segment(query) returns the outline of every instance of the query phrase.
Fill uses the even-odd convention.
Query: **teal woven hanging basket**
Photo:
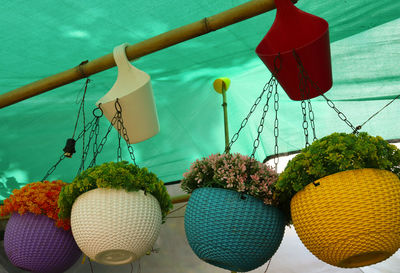
[[[262,201],[246,194],[242,194],[235,191],[217,188],[200,188],[193,191],[188,203],[185,214],[185,230],[188,242],[192,249],[199,258],[208,263],[218,267],[233,271],[246,272],[257,268],[263,265],[274,255],[282,240],[286,223],[284,214],[277,208],[269,205],[265,205]]]

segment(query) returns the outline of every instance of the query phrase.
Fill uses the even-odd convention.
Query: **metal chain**
[[[99,133],[100,128],[99,123],[100,120],[98,119],[96,119],[95,128],[95,134],[93,146],[93,153],[94,165],[96,165],[96,157],[95,159],[96,152],[98,148],[98,142],[97,144]]]
[[[325,99],[327,102],[328,106],[335,110],[336,114],[337,113],[339,118],[343,121],[353,130],[353,134],[358,134],[358,131],[348,119],[347,119],[346,115],[339,110],[338,109],[333,102],[333,101],[328,98],[323,94],[322,95]]]
[[[279,158],[278,154],[279,152],[278,142],[279,130],[278,111],[279,109],[279,95],[277,85],[279,83],[275,82],[275,87],[274,85],[275,90],[274,99],[274,108],[275,112],[274,129],[275,144],[274,149],[275,156],[274,159],[275,170],[277,173],[278,168]]]
[[[109,126],[105,135],[98,146],[94,153],[93,158],[90,164],[89,163],[89,168],[93,167],[95,165],[98,154],[101,153],[102,150],[107,140],[107,138],[109,134],[112,129],[113,125],[117,122],[117,114],[115,114]]]
[[[130,143],[130,140],[127,131],[126,126],[125,128],[122,116],[122,108],[119,102],[118,97],[115,103],[115,107],[117,112],[118,123],[117,128],[118,126],[119,138],[119,157],[120,155],[121,157],[120,144],[121,134],[124,139],[126,143],[128,152],[133,163],[137,166],[133,148]],[[122,160],[122,157],[118,158]]]
[[[88,84],[90,80],[91,79],[87,78],[85,83],[83,96],[81,101],[76,120],[72,138],[73,140],[75,135],[79,119],[80,114],[82,111],[83,119],[83,129],[79,134],[75,141],[75,143],[81,138],[83,137],[83,147],[82,162],[84,162],[85,154],[84,156],[85,146],[85,135],[86,131],[90,129],[93,125],[93,123],[96,118],[92,119],[88,124],[85,124],[86,121],[85,116],[85,98],[88,86]],[[61,162],[61,161],[65,159],[65,153],[63,153],[58,160],[47,172],[41,181],[43,181],[47,179],[49,175],[50,175],[54,172],[57,167]]]
[[[84,165],[84,162],[86,158],[85,151],[85,137],[87,129],[86,130],[85,124],[83,130],[82,147],[82,152],[81,161],[81,166],[79,170],[78,169],[78,174],[80,173],[80,169],[83,168],[85,167],[83,166],[82,168],[82,165]],[[83,119],[85,123],[85,118],[83,118]],[[90,143],[90,139],[91,140],[90,138],[88,142]],[[84,114],[83,116],[85,116]],[[86,153],[87,155],[87,152]]]
[[[311,126],[313,133],[313,141],[317,140],[315,128],[314,117],[314,113],[312,108],[311,101],[312,100],[308,99],[308,110],[309,110],[308,114]]]
[[[80,167],[78,170],[77,174],[79,174],[85,169],[84,164],[87,158],[87,156],[90,146],[90,144],[95,135],[99,128],[99,119],[101,118],[96,116],[95,126],[93,126],[91,132],[90,130],[89,138],[88,142],[83,150],[82,159]],[[97,137],[96,135],[96,139],[97,141]]]
[[[85,101],[84,101],[87,88],[87,86],[90,81],[90,80],[88,77],[86,81],[85,91],[82,101],[82,107],[83,125],[83,129],[82,146],[82,150],[81,165],[83,166],[82,168],[84,169],[84,162],[86,158],[85,151],[85,139],[86,131],[90,129],[87,129],[86,127],[86,123],[85,125],[86,120],[85,109]],[[80,173],[79,169],[78,171],[78,175]],[[90,140],[89,138],[89,144],[90,142],[91,138]],[[87,155],[87,152],[86,153]]]
[[[307,118],[307,105],[308,107],[308,118],[310,122],[313,134],[313,141],[317,140],[315,127],[314,118],[314,113],[312,107],[311,102],[308,98],[307,103],[306,105],[306,101],[302,100],[301,105],[303,117],[303,121],[302,125],[305,137],[305,147],[307,147],[310,145],[309,140],[309,126]]]
[[[84,92],[81,100],[79,109],[78,110],[77,118],[75,124],[74,130],[72,136],[72,138],[74,138],[78,124],[80,115],[81,111],[83,115],[83,123],[85,126],[85,117],[84,119],[85,112],[84,108],[85,102],[85,98],[88,86],[88,84],[90,81],[89,77],[88,79],[87,77],[84,88],[82,90],[84,89]]]
[[[300,58],[297,54],[295,50],[293,48],[293,53],[295,59],[296,59],[298,70],[299,68],[298,78],[299,76],[299,88],[301,96],[301,99],[304,100],[309,98],[309,95],[307,82],[309,79],[309,78],[303,66]]]
[[[357,131],[361,129],[364,125],[377,115],[383,110],[387,107],[397,99],[400,97],[400,94],[398,95],[388,103],[375,113],[371,116],[363,123],[360,125],[359,125],[356,127]]]
[[[255,101],[250,110],[248,114],[242,121],[240,127],[237,132],[233,135],[229,144],[226,148],[224,153],[228,153],[230,150],[234,142],[236,142],[242,129],[245,127],[249,119],[252,114],[256,109],[262,97],[267,90],[274,78],[275,77],[271,76],[270,80],[266,83],[262,91]]]
[[[121,122],[122,116],[122,111],[118,111],[117,109],[117,128],[118,140],[117,157],[117,162],[121,162],[122,160],[122,154],[121,143],[122,125],[122,120]],[[118,103],[118,100],[117,101]]]
[[[305,137],[305,147],[308,147],[310,144],[308,140],[308,123],[307,119],[306,104],[304,100],[302,100],[301,105],[303,117],[303,122],[302,124]]]
[[[89,139],[87,145],[83,147],[82,152],[81,163],[79,168],[77,172],[77,175],[81,173],[85,168],[84,169],[84,164],[87,157],[87,155],[90,145],[93,135],[94,129],[93,131],[94,126],[91,131],[89,137]]]
[[[308,129],[309,127],[307,117],[307,105],[305,101],[306,98],[308,101],[309,117],[312,129],[313,129],[314,138],[315,140],[315,132],[314,115],[312,111],[312,108],[310,108],[311,104],[310,100],[308,99],[309,97],[308,87],[307,83],[308,77],[307,79],[307,74],[303,66],[299,57],[294,49],[293,48],[293,53],[294,57],[296,60],[299,71],[298,75],[299,79],[299,88],[301,96],[302,99],[301,104],[303,119],[302,125],[304,133],[305,139],[305,147],[308,147],[310,145],[309,140],[309,133]]]
[[[250,157],[253,158],[255,157],[255,153],[259,145],[260,141],[259,139],[262,132],[264,128],[264,125],[265,117],[269,109],[269,101],[272,95],[272,93],[274,89],[274,84],[275,79],[273,79],[268,87],[268,90],[266,103],[263,108],[263,112],[259,125],[257,129],[257,136],[253,143],[253,149],[252,153]]]
[[[57,167],[60,162],[65,159],[65,157],[64,153],[63,153],[55,164],[50,168],[41,181],[43,181],[47,179],[49,175],[51,175]]]
[[[57,167],[61,162],[61,161],[65,159],[66,156],[65,156],[63,152],[62,154],[55,164],[49,169],[41,181],[43,181],[47,179],[49,175],[50,175],[54,172]],[[91,121],[86,124],[86,130],[90,129],[92,127],[93,123],[96,118],[93,118]],[[84,130],[82,130],[78,136],[76,140],[77,141],[83,136],[84,132]]]
[[[96,117],[94,117],[91,121],[87,123],[85,127],[86,127],[86,131],[89,130],[90,130],[90,129],[93,125],[94,121],[95,123]],[[76,139],[77,142],[80,138],[82,138],[85,132],[85,130],[82,130]]]
[[[352,129],[354,134],[358,134],[358,129],[352,125],[352,124],[345,115],[345,114],[338,110],[334,103],[323,94],[322,95],[325,99],[327,102],[328,106],[335,110],[335,111],[338,115],[339,118],[343,121]],[[293,53],[297,63],[300,70],[303,75],[304,79],[308,81],[311,85],[314,88],[322,93],[318,85],[311,80],[307,74],[302,64],[301,60],[295,51],[293,49]]]

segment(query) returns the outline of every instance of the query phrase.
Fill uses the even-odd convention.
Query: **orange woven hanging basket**
[[[374,169],[361,169],[341,172],[327,176],[308,185],[294,196],[291,202],[291,211],[293,223],[297,233],[303,243],[316,257],[325,262],[332,265],[345,268],[361,267],[380,262],[388,258],[398,250],[400,246],[400,179],[390,171]]]

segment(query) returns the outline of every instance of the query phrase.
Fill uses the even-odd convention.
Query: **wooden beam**
[[[184,195],[173,197],[172,199],[172,203],[174,204],[186,202],[189,200],[190,194],[186,194],[188,195]]]
[[[253,0],[215,15],[201,20],[175,29],[156,36],[149,39],[127,47],[126,49],[127,57],[131,60],[136,59],[171,46],[194,38],[225,27],[242,21],[266,12],[275,8],[274,0]],[[113,54],[110,53],[106,55],[81,65],[59,73],[42,79],[0,95],[0,108],[2,108],[43,93],[86,77],[106,70],[116,66],[113,58]]]

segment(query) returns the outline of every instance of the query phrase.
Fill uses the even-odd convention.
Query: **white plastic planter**
[[[122,109],[122,116],[127,133],[131,144],[143,141],[155,135],[159,132],[159,123],[149,74],[134,67],[129,61],[126,55],[125,50],[128,44],[126,43],[114,48],[113,55],[118,68],[118,74],[117,79],[110,91],[103,96],[96,104],[98,107],[101,103],[101,108],[107,119],[111,122],[116,112],[115,105],[116,98],[118,99]],[[113,125],[116,129],[117,124]]]
[[[99,188],[87,192],[78,197],[73,205],[71,215],[71,227],[73,235],[80,249],[91,259],[99,263],[111,265],[119,265],[129,263],[137,259],[146,254],[151,248],[157,239],[160,229],[162,221],[162,216],[159,204],[155,197],[148,193],[145,195],[143,191],[133,192],[128,192],[122,190]]]

